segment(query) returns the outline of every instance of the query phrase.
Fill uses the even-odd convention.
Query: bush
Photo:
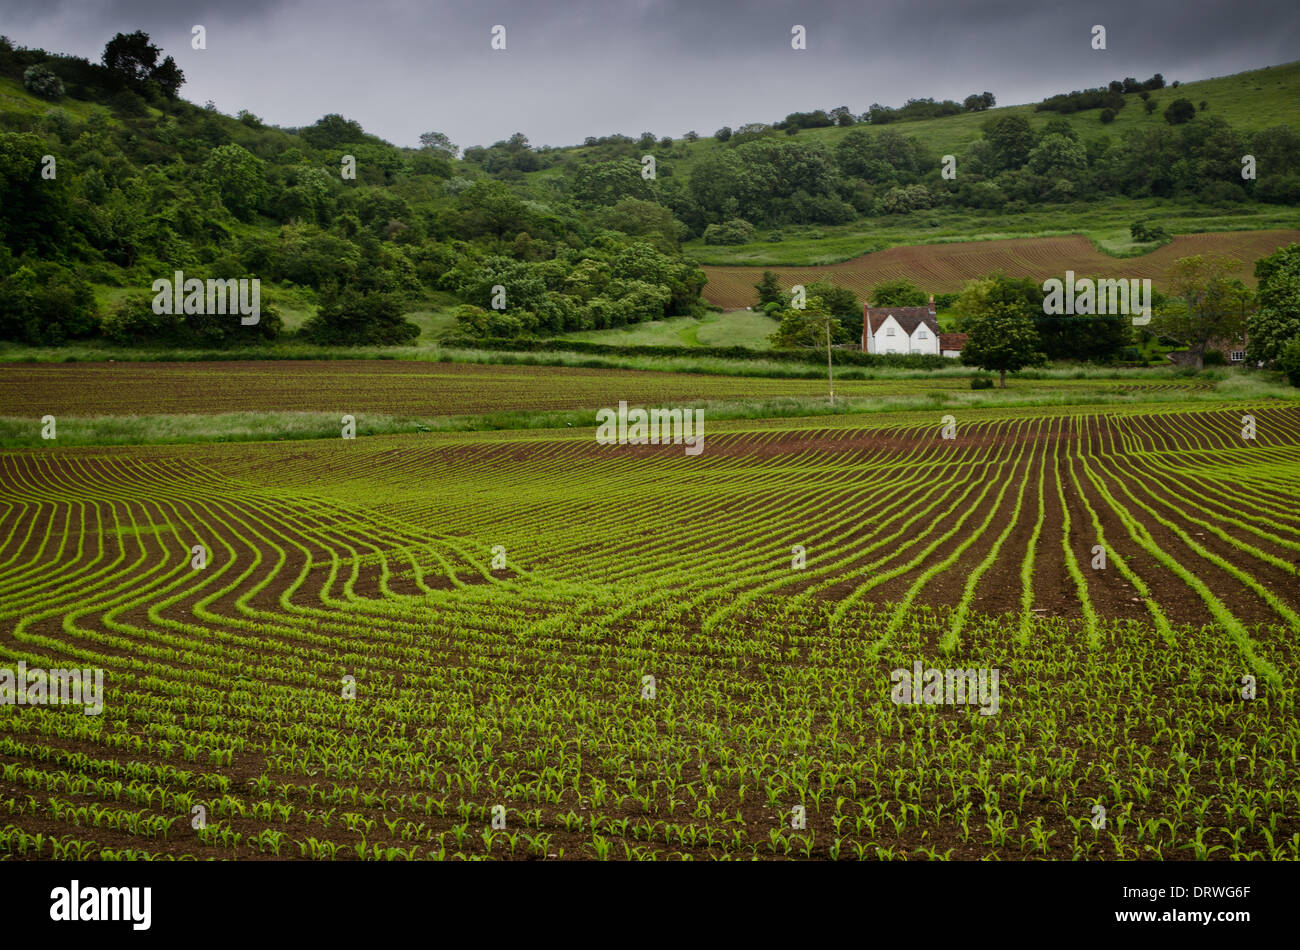
[[[752,240],[755,232],[753,225],[743,219],[734,218],[726,221],[721,224],[710,224],[704,231],[703,239],[706,244],[717,245],[737,245],[747,243]]]
[[[356,346],[361,345],[400,345],[412,342],[420,333],[419,327],[403,318],[400,298],[396,294],[379,292],[363,293],[352,288],[328,291],[317,313],[304,324],[300,334],[308,341],[324,345]]]
[[[1196,109],[1190,100],[1183,98],[1175,100],[1165,111],[1164,116],[1167,122],[1171,124],[1183,124],[1195,117]]]
[[[92,288],[82,277],[53,262],[41,262],[20,267],[0,281],[0,338],[44,346],[61,345],[73,339],[92,335],[99,330],[99,321]]]
[[[1255,195],[1260,201],[1277,204],[1300,204],[1300,176],[1292,174],[1268,176],[1258,182],[1255,189]]]
[[[1200,190],[1200,197],[1203,202],[1215,205],[1234,204],[1245,200],[1246,196],[1239,185],[1226,181],[1210,181]]]
[[[1154,223],[1149,219],[1141,219],[1131,224],[1130,231],[1133,241],[1143,243],[1169,239],[1169,235],[1163,227]]]
[[[1296,337],[1283,347],[1275,365],[1277,369],[1284,373],[1292,386],[1300,387],[1300,337]]]
[[[1202,365],[1207,367],[1210,366],[1221,366],[1226,364],[1226,359],[1221,351],[1215,350],[1206,350],[1203,355]]]
[[[64,86],[62,80],[51,70],[46,66],[38,64],[30,67],[23,72],[23,83],[25,88],[33,94],[52,101],[56,101],[64,95]]]
[[[994,378],[987,376],[976,376],[971,379],[970,388],[974,390],[992,389],[994,385]]]
[[[1109,108],[1101,110],[1099,117],[1101,123],[1106,124],[1113,122],[1116,117],[1116,110]]]
[[[152,297],[144,295],[133,295],[123,299],[103,321],[102,332],[107,339],[120,345],[174,345],[183,337],[183,320],[180,315],[165,313],[161,314],[155,313],[152,304]]]

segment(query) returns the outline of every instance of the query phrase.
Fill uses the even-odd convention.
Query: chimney
[[[929,311],[931,315],[935,315],[936,311],[935,306],[934,294],[932,293],[929,298]]]

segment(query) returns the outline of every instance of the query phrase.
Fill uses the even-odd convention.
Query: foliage
[[[964,327],[968,336],[963,347],[961,359],[964,364],[1001,374],[1001,388],[1006,387],[1006,374],[1044,362],[1046,358],[1039,348],[1040,342],[1032,317],[1027,313],[1022,303],[995,290],[988,298],[978,315],[967,321]]]
[[[378,291],[364,292],[351,287],[332,288],[325,294],[318,312],[305,323],[301,331],[303,338],[311,342],[326,345],[350,346],[373,345],[398,345],[412,341],[419,335],[419,327],[404,318],[400,298],[393,294]]]
[[[30,67],[23,73],[23,83],[25,88],[40,97],[54,101],[60,100],[64,93],[64,84],[57,74],[44,65],[38,64]]]
[[[1300,244],[1293,243],[1257,261],[1254,272],[1258,282],[1256,297],[1258,309],[1247,317],[1247,357],[1253,361],[1272,361],[1280,359],[1284,348],[1293,340],[1300,337]]]
[[[1292,386],[1300,388],[1300,336],[1296,336],[1280,348],[1275,367],[1284,374]]]
[[[921,306],[927,303],[925,293],[907,278],[900,278],[883,282],[872,288],[870,299],[871,305],[877,307],[898,307]]]
[[[755,229],[750,223],[740,218],[733,218],[719,224],[711,224],[704,230],[703,239],[706,244],[725,245],[735,245],[747,243],[753,240]]]
[[[1171,271],[1169,280],[1171,299],[1164,307],[1157,308],[1151,326],[1156,332],[1185,343],[1199,367],[1208,343],[1213,339],[1238,340],[1243,332],[1247,309],[1252,305],[1253,295],[1240,279],[1230,276],[1241,262],[1225,255],[1210,254],[1185,257],[1176,261]]]

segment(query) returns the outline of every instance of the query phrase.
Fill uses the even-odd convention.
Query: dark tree
[[[139,83],[149,79],[157,63],[161,48],[151,43],[149,35],[141,30],[130,34],[117,33],[106,45],[101,59],[105,67],[120,78]]]
[[[1171,124],[1180,124],[1190,121],[1195,115],[1196,109],[1192,102],[1186,99],[1177,99],[1165,110],[1164,115],[1167,122]]]

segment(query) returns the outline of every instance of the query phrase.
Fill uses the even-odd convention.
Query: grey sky
[[[997,0],[806,0],[797,3],[774,0],[342,0],[4,0],[0,31],[18,43],[97,59],[113,32],[144,29],[187,73],[182,96],[199,104],[211,98],[227,114],[245,108],[278,125],[306,125],[327,112],[340,112],[397,145],[415,145],[420,131],[441,130],[460,145],[487,144],[522,130],[534,144],[574,144],[589,135],[651,131],[660,136],[778,119],[790,112],[845,105],[858,114],[874,102],[896,106],[909,97],[956,98],[988,89],[1004,106],[1129,76],[1189,81],[1300,59],[1300,5],[1294,0]],[[189,35],[194,23],[207,27],[207,50],[192,50]],[[1090,49],[1093,24],[1107,26],[1107,51]],[[807,50],[791,49],[791,26],[807,27]],[[492,51],[490,30],[505,25],[507,49]]]

